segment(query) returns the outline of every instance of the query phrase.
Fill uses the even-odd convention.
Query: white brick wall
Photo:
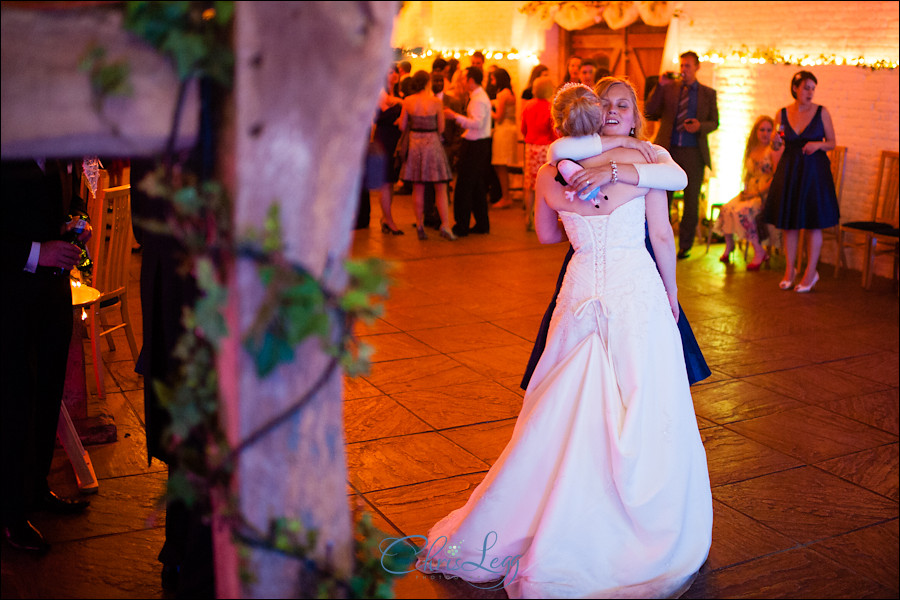
[[[682,16],[670,33],[678,38],[674,53],[686,51],[727,53],[745,46],[750,50],[773,48],[785,54],[862,56],[900,61],[900,15],[897,2],[687,2],[681,3]],[[819,79],[814,101],[827,107],[833,118],[837,143],[848,148],[841,205],[842,221],[870,218],[880,150],[898,150],[898,119],[900,69],[875,71],[858,67],[833,65],[805,67]],[[791,102],[790,79],[802,67],[791,65],[746,65],[730,62],[720,65],[704,63],[697,77],[717,90],[720,113],[720,129],[710,137],[715,168],[709,191],[712,202],[726,201],[739,191],[742,150],[754,119],[763,113],[771,116]],[[830,244],[823,248],[822,261],[834,263],[836,249]],[[891,260],[883,260],[876,265],[878,275],[890,276]],[[848,256],[852,268],[860,269],[861,255]]]

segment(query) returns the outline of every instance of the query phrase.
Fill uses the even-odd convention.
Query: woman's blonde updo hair
[[[636,91],[628,80],[621,77],[609,76],[601,79],[595,85],[594,91],[599,99],[604,98],[610,88],[615,85],[622,85],[627,89],[633,108],[633,132],[630,136],[644,141],[644,135],[645,121],[643,115],[643,107],[638,103]]]
[[[552,107],[552,116],[554,125],[561,135],[577,137],[591,135],[599,132],[602,122],[602,111],[599,105],[599,98],[588,86],[578,83],[568,83],[562,87],[555,97]]]

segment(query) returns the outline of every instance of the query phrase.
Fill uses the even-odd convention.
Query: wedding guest
[[[538,64],[532,70],[527,83],[521,94],[521,99],[525,101],[533,99],[533,94],[532,87],[536,79],[549,74],[549,69],[546,65]]]
[[[792,79],[790,89],[794,102],[779,111],[775,124],[778,131],[784,131],[784,150],[775,172],[767,198],[765,216],[767,222],[784,231],[784,245],[787,271],[778,286],[785,291],[791,288],[800,293],[810,293],[819,279],[817,269],[822,243],[822,231],[839,223],[839,209],[827,151],[835,148],[836,140],[830,112],[823,106],[813,103],[818,79],[810,72],[804,70],[796,73]],[[802,279],[794,286],[795,279],[799,272],[797,249],[800,230],[806,230],[808,261]]]
[[[550,145],[557,137],[553,125],[550,100],[555,90],[555,83],[547,76],[541,76],[534,81],[532,87],[533,98],[527,102],[522,112],[521,121],[521,131],[525,144],[525,154],[523,176],[524,201],[526,214],[526,231],[534,231],[534,185],[538,170],[547,162],[547,151]]]
[[[430,74],[420,70],[414,74],[410,88],[411,94],[403,100],[400,121],[400,128],[409,131],[409,151],[400,176],[405,181],[412,182],[416,216],[416,227],[419,240],[427,240],[424,228],[424,195],[426,183],[433,183],[435,187],[435,200],[442,224],[440,230],[440,236],[450,241],[457,239],[450,229],[448,210],[447,185],[452,176],[440,136],[444,131],[445,118],[442,100],[436,99],[430,88],[431,78]]]
[[[712,168],[707,135],[717,129],[719,124],[716,90],[698,83],[697,76],[700,66],[699,57],[695,52],[689,51],[680,55],[680,79],[673,80],[666,74],[660,75],[657,86],[652,91],[645,108],[648,119],[661,121],[654,142],[667,149],[673,158],[687,173],[688,183],[684,191],[683,211],[679,229],[679,246],[678,259],[688,258],[696,233],[699,217],[699,198],[706,167]],[[674,193],[669,192],[670,209]]]
[[[34,510],[70,515],[83,512],[90,502],[61,498],[51,491],[47,481],[54,453],[73,328],[73,313],[69,272],[79,260],[82,251],[72,241],[86,242],[92,234],[89,223],[80,234],[73,228],[79,220],[71,217],[86,215],[84,201],[73,190],[71,176],[75,168],[58,160],[41,158],[25,160],[3,160],[0,187],[6,206],[5,215],[10,225],[3,237],[2,373],[4,382],[2,398],[2,475],[3,479],[2,516],[5,539],[13,548],[35,553],[45,553],[51,547],[30,519]]]
[[[719,260],[727,265],[735,246],[734,235],[748,241],[754,250],[754,260],[746,265],[748,271],[758,271],[761,265],[770,258],[760,243],[768,237],[766,224],[760,221],[760,217],[776,166],[781,156],[782,150],[776,151],[772,149],[771,144],[775,121],[770,116],[762,116],[755,122],[747,141],[744,156],[744,183],[742,191],[737,196],[722,207],[714,226],[714,231],[725,238],[726,248]]]
[[[497,208],[507,208],[513,205],[510,196],[509,167],[518,164],[517,160],[519,128],[516,123],[516,99],[512,88],[509,74],[505,69],[497,68],[490,76],[497,91],[497,97],[492,103],[492,116],[494,123],[492,138],[492,149],[491,162],[500,184],[501,197],[493,206]]]

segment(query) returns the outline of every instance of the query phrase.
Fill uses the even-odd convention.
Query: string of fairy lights
[[[700,56],[701,62],[720,64],[726,63],[792,65],[807,67],[828,65],[861,67],[875,71],[882,70],[892,70],[898,68],[898,62],[888,59],[859,56],[843,56],[835,54],[817,56],[786,54],[776,49],[767,49],[751,50],[744,48],[727,52],[709,52]],[[458,59],[469,57],[480,50],[487,60],[508,60],[512,61],[523,60],[530,64],[538,64],[539,60],[534,52],[521,52],[516,49],[488,49],[428,48],[418,47],[394,49],[397,57],[422,58],[441,57]],[[673,62],[679,62],[676,57]]]
[[[776,64],[791,65],[807,67],[828,65],[843,66],[853,66],[865,68],[875,71],[880,70],[890,70],[898,68],[898,63],[892,60],[857,56],[842,56],[834,54],[828,55],[822,54],[817,56],[785,54],[776,49],[762,49],[753,51],[744,48],[726,53],[709,52],[700,56],[700,61],[716,64],[723,64],[727,62],[739,62],[743,64]],[[674,62],[678,62],[677,57]]]
[[[459,59],[472,56],[475,52],[479,51],[485,56],[485,60],[507,60],[514,61],[521,60],[536,65],[539,61],[537,55],[532,52],[521,52],[514,48],[510,49],[494,49],[484,48],[480,49],[472,48],[465,49],[455,48],[445,48],[441,49],[416,47],[418,48],[407,48],[395,49],[395,54],[400,57],[419,58],[428,58],[441,56],[446,59],[453,58]]]

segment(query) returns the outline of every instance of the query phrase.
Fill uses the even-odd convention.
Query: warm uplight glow
[[[83,321],[87,320],[88,316],[87,312],[86,312],[85,308],[82,307],[82,309],[81,320]]]

